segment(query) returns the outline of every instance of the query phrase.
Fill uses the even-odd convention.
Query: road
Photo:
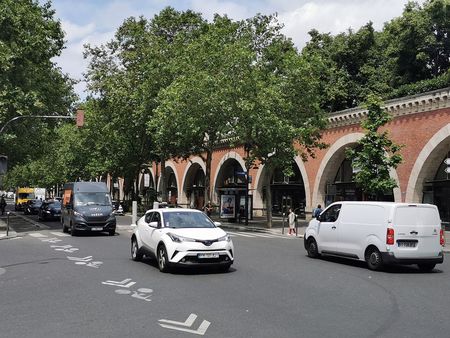
[[[398,267],[379,272],[369,271],[363,263],[336,259],[311,259],[305,256],[302,239],[280,235],[231,232],[236,250],[236,262],[227,274],[212,270],[180,270],[167,274],[160,273],[154,261],[134,262],[130,259],[130,231],[121,227],[114,237],[99,234],[71,237],[61,232],[58,222],[48,222],[48,229],[21,233],[14,239],[0,241],[0,337],[194,337],[200,334],[209,337],[406,337],[418,336],[450,337],[449,308],[449,276],[450,266],[448,259],[432,273],[420,273],[416,267]]]

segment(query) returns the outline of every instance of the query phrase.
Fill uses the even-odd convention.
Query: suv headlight
[[[231,238],[228,234],[224,236],[219,238],[218,239],[219,243],[221,241],[225,241],[230,242],[231,240]]]
[[[187,238],[182,236],[176,235],[174,234],[169,232],[167,234],[172,241],[177,243],[186,242],[195,242],[195,239]]]
[[[73,211],[73,213],[74,215],[79,217],[84,218],[84,215],[82,213],[75,211]]]

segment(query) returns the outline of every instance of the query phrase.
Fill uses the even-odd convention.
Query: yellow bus
[[[16,189],[15,204],[15,210],[23,210],[26,203],[30,200],[34,199],[35,197],[35,189],[33,188],[24,187],[20,187]]]

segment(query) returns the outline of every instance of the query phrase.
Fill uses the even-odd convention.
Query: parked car
[[[438,264],[443,263],[443,248],[445,240],[437,207],[429,204],[413,204],[386,202],[337,202],[332,204],[321,213],[317,219],[312,219],[305,232],[304,245],[309,256],[314,258],[320,255],[330,255],[366,261],[369,269],[378,270],[385,264],[418,264],[419,269],[423,271],[430,271]]]
[[[38,199],[28,200],[24,207],[24,214],[31,215],[37,215],[42,204],[43,203],[42,200]]]
[[[120,202],[115,200],[112,201],[113,211],[115,215],[123,216],[124,215],[124,211],[122,206]]]
[[[223,271],[227,271],[234,262],[234,247],[230,236],[223,230],[219,228],[220,223],[211,221],[203,212],[194,209],[172,208],[150,209],[138,221],[131,238],[131,256],[133,260],[138,261],[142,259],[144,255],[156,258],[159,270],[166,273],[172,266],[217,266]]]
[[[45,221],[46,220],[59,220],[61,216],[61,202],[57,200],[48,200],[43,202],[39,210],[38,216],[39,220]]]

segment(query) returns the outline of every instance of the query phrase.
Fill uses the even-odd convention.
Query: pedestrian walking
[[[2,195],[0,199],[0,208],[2,215],[4,215],[5,209],[7,204],[3,195]]]
[[[313,217],[317,219],[320,214],[322,211],[321,205],[319,203],[317,207],[317,209],[316,207],[313,211]]]
[[[211,217],[212,211],[213,210],[212,206],[210,202],[209,202],[205,205],[204,210],[208,217]]]
[[[288,220],[289,228],[289,235],[296,235],[295,225],[295,221],[297,216],[293,211],[292,208],[289,208]]]

